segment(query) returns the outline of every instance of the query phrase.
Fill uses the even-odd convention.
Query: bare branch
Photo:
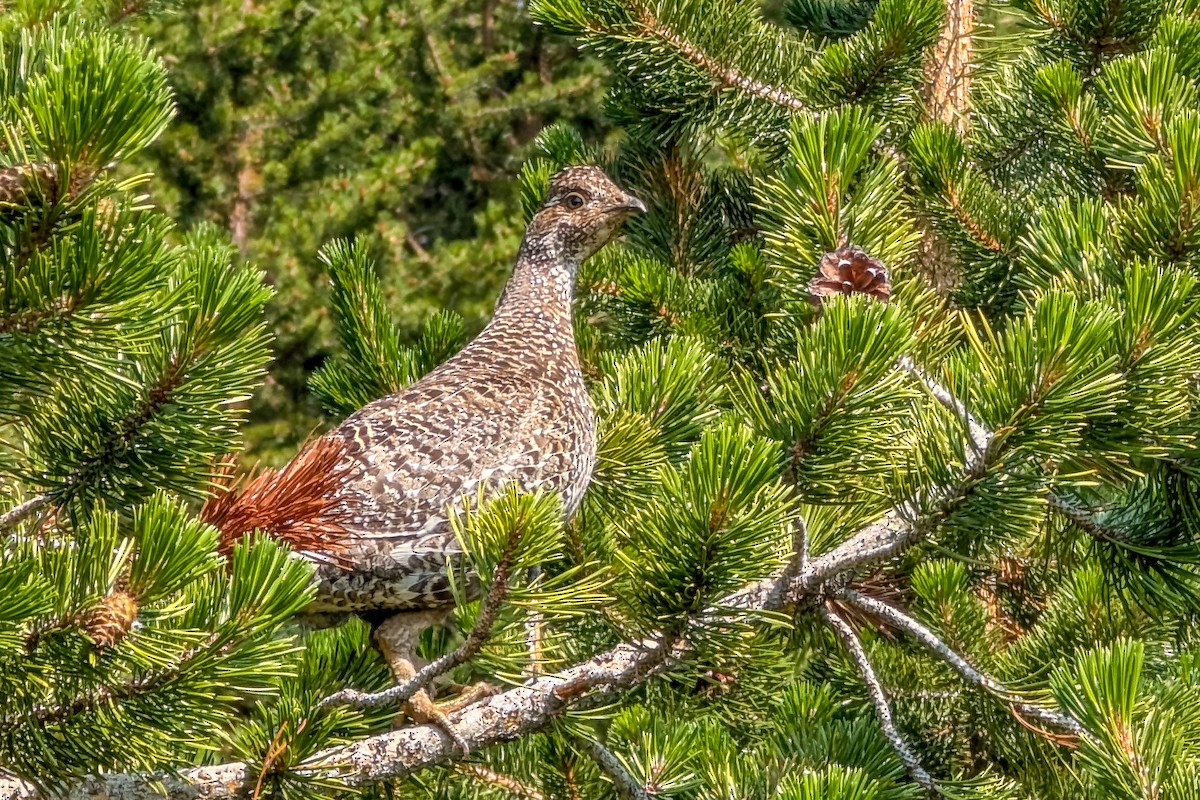
[[[931,793],[940,794],[935,781],[923,767],[896,727],[886,695],[861,642],[849,624],[822,605],[821,612],[823,617],[842,641],[856,666],[866,686],[884,733],[914,781]]]
[[[23,502],[0,515],[0,529],[6,529],[15,525],[31,514],[38,511],[50,503],[49,495],[38,495]]]
[[[835,593],[841,598],[894,627],[910,634],[929,650],[948,665],[966,681],[989,692],[1010,704],[1021,714],[1080,736],[1087,736],[1087,731],[1076,719],[1058,710],[1045,708],[1026,702],[1013,690],[976,669],[932,631],[917,620],[889,605],[850,589],[844,589]]]
[[[649,796],[644,786],[633,777],[612,751],[600,743],[578,736],[574,741],[578,748],[588,755],[599,767],[602,772],[612,781],[621,800],[649,800]]]

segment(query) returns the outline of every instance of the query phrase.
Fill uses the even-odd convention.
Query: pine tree
[[[162,356],[163,319],[140,302],[193,319],[205,303],[175,274],[220,249],[213,238],[87,264],[165,271],[161,282],[92,281],[80,296],[130,316],[119,329],[94,314],[62,314],[64,270],[13,285],[5,370],[22,376],[10,403],[15,534],[0,611],[9,631],[1,674],[18,702],[0,756],[19,779],[0,781],[0,795],[34,796],[90,770],[131,770],[78,784],[77,796],[147,796],[158,788],[210,797],[388,793],[405,797],[642,797],[897,800],[933,795],[960,798],[1192,798],[1200,795],[1196,618],[1200,525],[1196,436],[1200,431],[1200,234],[1200,26],[1193,5],[1080,0],[993,6],[911,0],[791,0],[780,8],[735,0],[538,0],[531,13],[548,30],[572,36],[611,68],[605,111],[624,136],[603,149],[561,124],[544,131],[518,185],[528,215],[556,167],[599,162],[651,207],[622,247],[603,250],[580,275],[577,335],[601,426],[600,462],[580,514],[563,530],[551,498],[508,493],[484,502],[455,523],[485,590],[423,643],[432,663],[409,684],[390,688],[359,624],[302,634],[276,629],[306,594],[265,576],[295,569],[269,542],[238,546],[223,567],[212,539],[179,502],[228,443],[176,413],[191,396],[140,411],[194,345],[170,324],[178,359]],[[130,112],[105,117],[88,148],[68,149],[79,136],[32,116],[90,81],[64,81],[48,41],[23,36],[10,63],[7,174],[6,254],[61,252],[121,219],[162,219],[152,210],[100,201],[137,188],[106,183],[101,169],[163,124],[129,131]],[[324,248],[342,349],[312,380],[313,393],[336,415],[420,376],[463,340],[453,318],[431,315],[415,344],[404,345],[368,245],[341,241]],[[484,677],[504,688],[453,718],[469,753],[429,725],[386,730],[398,702],[435,678],[453,684]],[[212,613],[253,596],[260,627],[180,669],[156,647],[248,616]],[[192,709],[198,691],[241,704],[218,740],[219,702]],[[116,44],[113,35],[51,27],[37,34]],[[257,305],[245,299],[237,346],[255,339]],[[107,450],[71,445],[106,429],[121,433]],[[208,748],[181,742],[185,721],[212,733]],[[120,747],[157,727],[170,735],[130,752]],[[214,404],[239,380],[236,374],[205,385]],[[128,610],[133,599],[139,624],[106,645]],[[196,566],[164,570],[193,539]],[[238,655],[257,649],[265,668],[248,676]],[[135,401],[114,413],[94,385]],[[69,118],[100,120],[101,95]],[[214,669],[201,690],[175,677]],[[145,73],[160,75],[141,49],[131,49]],[[38,340],[45,320],[67,327]]]
[[[194,760],[221,749],[243,694],[264,691],[289,672],[298,642],[280,629],[306,601],[311,570],[271,540],[246,543],[219,555],[215,530],[198,522],[187,503],[206,494],[218,461],[238,446],[244,399],[261,380],[268,353],[262,310],[269,293],[258,270],[233,264],[229,243],[206,228],[172,244],[173,223],[145,202],[146,176],[125,176],[120,166],[162,133],[172,115],[165,70],[144,44],[106,30],[102,14],[42,18],[31,8],[8,12],[26,24],[7,26],[1,54],[3,217],[1,226],[0,357],[4,492],[3,546],[0,550],[0,764],[53,792],[96,770],[143,769]]]

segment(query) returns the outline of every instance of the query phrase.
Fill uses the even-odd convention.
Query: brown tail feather
[[[294,550],[326,554],[335,562],[345,552],[350,534],[333,498],[344,480],[347,467],[342,442],[324,436],[306,448],[281,470],[267,469],[243,481],[230,481],[222,492],[206,501],[201,511],[201,519],[220,530],[219,550],[226,554],[242,537],[257,532],[282,541]]]

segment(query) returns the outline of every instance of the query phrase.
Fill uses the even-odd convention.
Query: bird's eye
[[[579,193],[572,193],[566,196],[565,201],[567,206],[572,209],[578,209],[584,205],[584,199]]]

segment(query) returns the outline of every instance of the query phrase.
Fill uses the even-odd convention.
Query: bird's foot
[[[416,676],[416,647],[420,632],[425,627],[439,622],[447,613],[444,609],[394,615],[383,622],[375,631],[375,640],[398,685],[403,685]],[[439,728],[458,745],[464,754],[469,753],[469,745],[456,730],[448,716],[497,690],[484,682],[464,688],[459,696],[437,704],[424,689],[417,692],[404,703],[404,712],[393,721],[395,728],[403,725],[406,717],[419,724],[430,724]]]
[[[434,702],[424,690],[418,692],[405,703],[404,716],[419,724],[430,724],[442,730],[462,751],[465,756],[470,753],[470,746],[457,731],[449,716],[483,698],[496,693],[497,688],[485,682],[480,682],[467,687],[459,696],[440,702]],[[401,724],[404,719],[398,718],[396,723]]]
[[[462,687],[456,696],[436,703],[437,707],[441,709],[447,714],[451,714],[461,710],[485,698],[500,693],[500,688],[486,681],[480,681]]]

